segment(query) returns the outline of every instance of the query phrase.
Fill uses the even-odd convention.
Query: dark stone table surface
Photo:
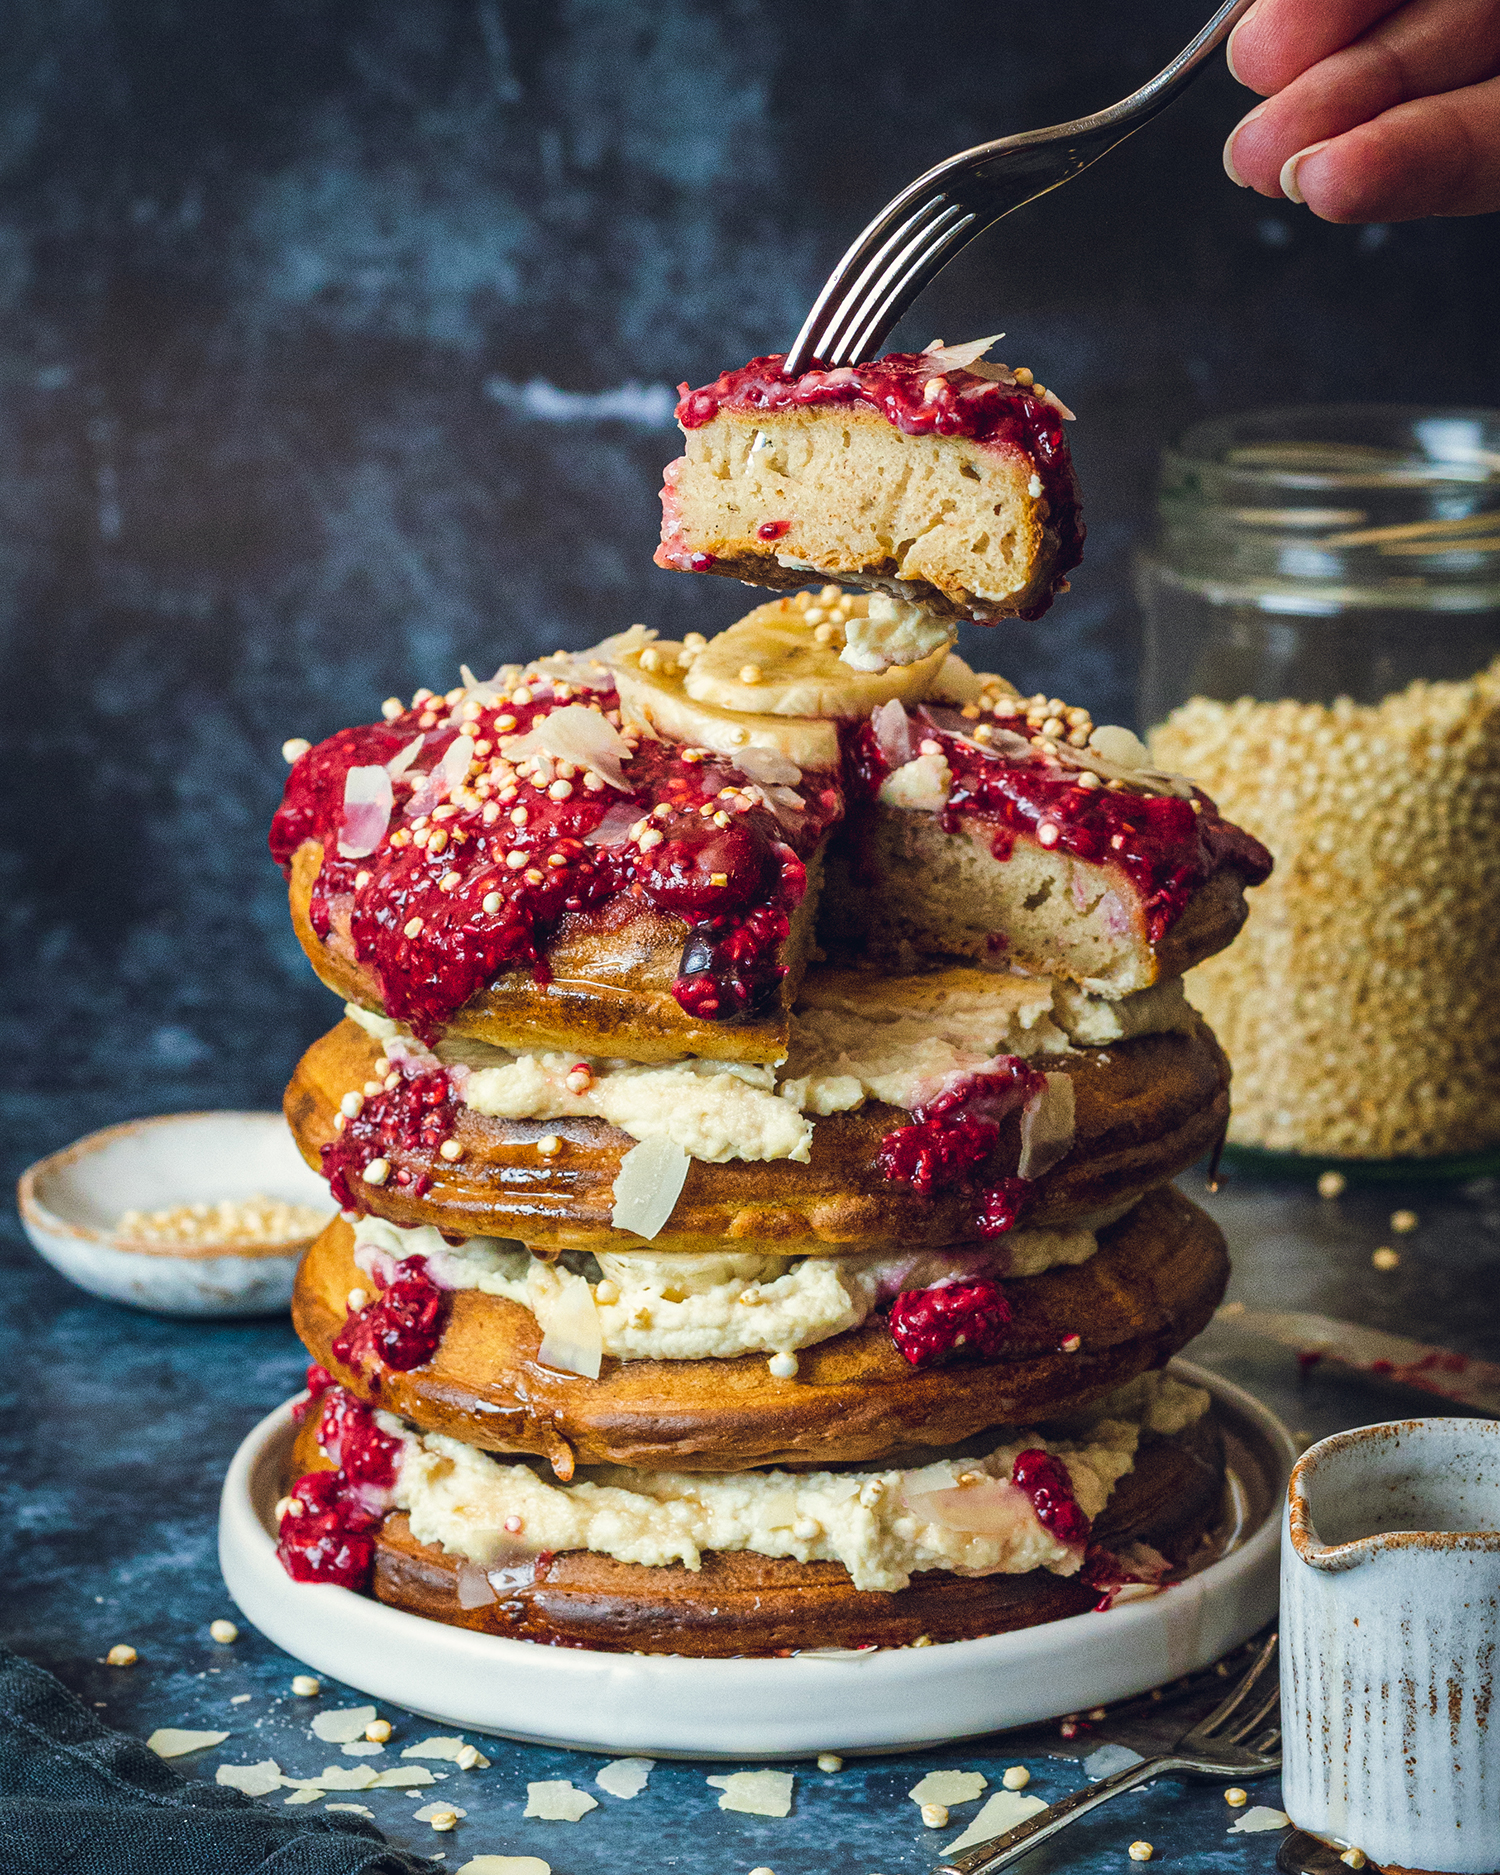
[[[216,1646],[207,1624],[233,1613],[215,1561],[216,1496],[228,1457],[249,1427],[298,1386],[305,1359],[285,1319],[212,1325],[162,1319],[96,1301],[65,1284],[30,1252],[12,1218],[6,1227],[5,1397],[13,1454],[2,1481],[6,1640],[56,1673],[112,1724],[144,1736],[159,1725],[228,1730],[224,1746],[177,1762],[185,1774],[212,1777],[216,1764],[274,1758],[292,1775],[314,1774],[340,1753],[309,1733],[316,1709],[365,1702],[354,1690],[329,1682],[316,1701],[292,1695],[298,1664],[243,1625],[237,1644]],[[918,1875],[979,1806],[955,1807],[948,1832],[925,1831],[906,1791],[929,1768],[980,1769],[995,1788],[1006,1765],[1025,1763],[1033,1792],[1051,1800],[1085,1781],[1080,1759],[1116,1734],[1110,1723],[1071,1743],[1052,1725],[921,1753],[852,1759],[835,1775],[798,1760],[792,1815],[772,1820],[720,1811],[705,1776],[734,1766],[660,1761],[643,1793],[627,1804],[596,1790],[600,1807],[575,1824],[522,1820],[528,1780],[566,1777],[589,1789],[603,1757],[479,1739],[491,1767],[457,1772],[434,1791],[357,1793],[392,1840],[437,1856],[450,1872],[478,1853],[538,1854],[560,1875],[605,1868],[624,1874],[743,1875],[762,1866],[784,1875]],[[1456,1186],[1354,1188],[1336,1203],[1236,1167],[1211,1203],[1235,1254],[1234,1296],[1251,1307],[1312,1309],[1396,1330],[1490,1359],[1500,1357],[1500,1319],[1477,1305],[1500,1273],[1500,1189],[1492,1179]],[[1161,1866],[1263,1875],[1273,1867],[1279,1834],[1228,1834],[1235,1816],[1218,1790],[1164,1780],[1116,1802],[1034,1857],[1032,1869],[1120,1870],[1133,1839],[1150,1840]],[[1264,1398],[1304,1442],[1342,1427],[1424,1410],[1418,1397],[1321,1371],[1301,1372],[1293,1353],[1251,1340],[1227,1322],[1216,1324],[1190,1352]],[[45,1101],[12,1112],[8,1147],[39,1152],[115,1112],[73,1095],[68,1129]],[[412,1813],[440,1793],[468,1811],[455,1833],[439,1837]],[[390,1762],[400,1746],[442,1728],[391,1708]],[[136,1667],[111,1670],[102,1657],[119,1640],[140,1650]],[[1392,1236],[1390,1213],[1408,1204],[1421,1218],[1415,1233]],[[1399,1267],[1377,1272],[1370,1254],[1381,1243],[1400,1248]],[[1280,1804],[1274,1779],[1252,1790],[1252,1803]]]

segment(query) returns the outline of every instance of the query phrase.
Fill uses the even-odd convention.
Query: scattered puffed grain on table
[[[1325,1199],[1332,1200],[1342,1196],[1347,1188],[1347,1180],[1344,1174],[1336,1170],[1328,1170],[1319,1175],[1317,1182],[1318,1195]]]
[[[1372,1254],[1371,1262],[1377,1270],[1388,1271],[1395,1269],[1400,1263],[1399,1253],[1391,1246],[1379,1246]]]
[[[221,1618],[211,1622],[209,1629],[210,1636],[215,1642],[226,1645],[234,1643],[239,1637],[239,1631],[234,1622]]]
[[[949,1823],[949,1811],[947,1806],[940,1803],[925,1803],[921,1806],[920,1813],[922,1822],[928,1829],[942,1829]]]
[[[1031,1775],[1028,1769],[1022,1765],[1008,1767],[1001,1780],[1005,1789],[1014,1791],[1022,1789],[1029,1783]]]
[[[1341,1854],[1340,1862],[1356,1870],[1365,1868],[1367,1864],[1367,1858],[1361,1850],[1352,1847]]]
[[[844,1759],[837,1754],[830,1752],[819,1753],[816,1761],[819,1769],[828,1773],[839,1772],[843,1767]]]
[[[112,1646],[106,1656],[106,1662],[112,1666],[121,1667],[134,1665],[138,1659],[137,1649],[128,1644],[120,1643]]]
[[[294,1676],[291,1682],[291,1693],[300,1697],[315,1697],[321,1693],[321,1681],[313,1675],[298,1674]]]
[[[1236,1144],[1350,1159],[1443,1155],[1480,1150],[1500,1138],[1500,1001],[1493,988],[1494,931],[1500,900],[1500,666],[1500,660],[1465,682],[1417,682],[1375,704],[1190,700],[1152,734],[1152,754],[1159,766],[1191,775],[1228,818],[1266,842],[1277,862],[1270,880],[1250,894],[1250,918],[1234,945],[1192,971],[1186,988],[1231,1057],[1235,1076],[1229,1139]]]
[[[368,1723],[364,1729],[364,1737],[366,1741],[383,1744],[389,1741],[392,1733],[391,1723],[380,1718]]]
[[[1224,1794],[1226,1803],[1231,1807],[1237,1808],[1245,1806],[1248,1802],[1248,1792],[1240,1787],[1229,1787]]]
[[[1141,1840],[1137,1840],[1129,1845],[1128,1854],[1132,1860],[1142,1862],[1150,1860],[1154,1852],[1152,1844]]]
[[[1418,1228],[1419,1219],[1416,1213],[1408,1209],[1399,1209],[1392,1214],[1389,1222],[1391,1230],[1398,1234],[1409,1234]]]

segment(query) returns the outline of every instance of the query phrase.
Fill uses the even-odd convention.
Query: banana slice
[[[848,594],[826,587],[821,595],[804,592],[761,605],[695,652],[683,686],[686,696],[697,703],[764,717],[856,719],[893,698],[912,703],[925,699],[936,682],[948,650],[951,628],[943,624],[941,642],[918,660],[875,671],[854,668],[840,657],[847,639],[869,615],[871,603],[889,605],[884,595]]]
[[[754,715],[692,698],[684,682],[701,654],[673,641],[656,641],[613,650],[608,659],[616,678],[623,722],[645,724],[667,739],[732,757],[751,748],[779,754],[800,769],[837,768],[840,758],[837,727],[833,721],[780,715]]]

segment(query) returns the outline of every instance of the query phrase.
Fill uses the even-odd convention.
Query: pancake
[[[386,1517],[376,1544],[373,1594],[385,1604],[453,1625],[553,1645],[715,1657],[780,1653],[817,1647],[903,1646],[924,1638],[936,1643],[1006,1632],[1084,1612],[1099,1602],[1100,1588],[1040,1569],[1019,1575],[960,1576],[946,1571],[923,1571],[899,1592],[860,1591],[838,1562],[767,1558],[751,1552],[706,1553],[698,1572],[674,1564],[652,1568],[585,1551],[565,1552],[507,1572],[495,1601],[466,1608],[459,1598],[464,1559],[413,1538],[404,1511]],[[1144,1438],[1133,1469],[1118,1482],[1093,1527],[1094,1541],[1108,1550],[1146,1542],[1177,1566],[1193,1555],[1219,1517],[1224,1477],[1223,1437],[1212,1411],[1180,1434]],[[330,1465],[316,1443],[316,1419],[305,1424],[294,1452],[294,1476]]]
[[[649,1247],[657,1251],[763,1250],[779,1254],[950,1245],[973,1237],[976,1197],[964,1187],[923,1195],[882,1175],[875,1158],[884,1136],[911,1123],[911,1114],[872,1100],[856,1111],[817,1119],[809,1162],[692,1162],[673,1213]],[[373,1213],[402,1225],[429,1224],[456,1236],[489,1235],[518,1239],[534,1247],[627,1250],[648,1245],[610,1224],[620,1160],[637,1142],[603,1120],[567,1118],[544,1121],[492,1119],[460,1106],[453,1129],[464,1158],[451,1165],[433,1147],[391,1148],[391,1176],[379,1188],[356,1181],[360,1201]],[[1023,1221],[1034,1226],[1060,1225],[1116,1207],[1180,1173],[1221,1139],[1227,1122],[1229,1066],[1207,1026],[1194,1016],[1186,1029],[1045,1058],[1047,1069],[1069,1072],[1075,1092],[1075,1138],[1066,1155],[1034,1183]],[[334,1139],[339,1100],[368,1080],[381,1049],[360,1026],[348,1019],[307,1050],[284,1096],[285,1115],[305,1159],[319,1170],[321,1147]],[[1020,1118],[1013,1113],[1002,1125],[993,1158],[976,1176],[989,1183],[1015,1173],[1020,1157]],[[548,1136],[562,1141],[562,1151],[544,1158],[537,1143]]]
[[[539,1326],[530,1311],[504,1298],[469,1289],[451,1294],[441,1338],[429,1362],[406,1372],[355,1373],[333,1357],[333,1343],[347,1317],[347,1295],[371,1282],[353,1259],[353,1231],[338,1219],[313,1243],[300,1266],[293,1302],[293,1325],[314,1358],[350,1390],[429,1431],[443,1433],[486,1451],[545,1454],[562,1477],[577,1463],[713,1472],[861,1461],[902,1446],[947,1446],[993,1426],[1034,1423],[1073,1410],[1165,1361],[1207,1325],[1228,1281],[1228,1257],[1222,1234],[1207,1215],[1170,1187],[1162,1187],[1100,1235],[1100,1249],[1086,1262],[1003,1284],[1012,1312],[1002,1359],[980,1365],[913,1367],[896,1351],[883,1317],[800,1351],[796,1380],[774,1379],[764,1356],[667,1362],[605,1359],[597,1381],[541,1365]],[[1061,1344],[1076,1334],[1081,1344],[1065,1353]]]

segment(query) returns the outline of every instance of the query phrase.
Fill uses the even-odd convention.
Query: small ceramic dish
[[[26,1233],[43,1258],[76,1285],[103,1298],[162,1313],[202,1317],[240,1317],[279,1311],[289,1306],[297,1263],[312,1234],[303,1227],[295,1237],[253,1241],[146,1242],[129,1239],[118,1227],[123,1212],[149,1213],[177,1206],[241,1201],[260,1196],[333,1214],[326,1185],[301,1159],[280,1112],[177,1113],[134,1121],[95,1132],[29,1167],[18,1183],[19,1208]]]

